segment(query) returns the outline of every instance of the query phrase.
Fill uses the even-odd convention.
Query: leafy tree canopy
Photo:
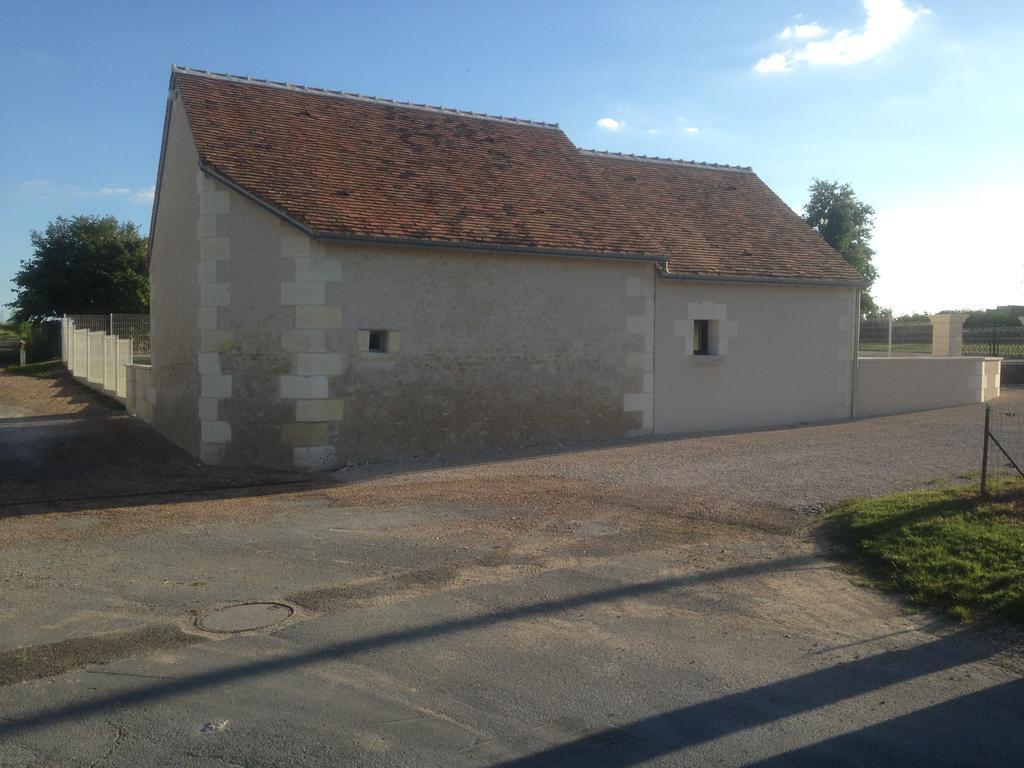
[[[1017,312],[1010,309],[988,309],[984,310],[977,310],[970,313],[964,324],[967,327],[1011,326],[1015,327],[1021,325]]]
[[[1013,308],[1003,308],[995,309],[976,310],[964,309],[948,310],[960,314],[968,315],[964,323],[964,327],[989,327],[993,326],[1008,327],[1016,327],[1022,325],[1019,317],[1024,311],[1019,312]],[[916,312],[892,317],[895,322],[929,322],[931,316],[926,313]],[[889,316],[883,312],[883,316]]]
[[[145,239],[133,223],[119,221],[113,216],[77,216],[72,218],[59,217],[48,225],[45,231],[30,233],[35,255],[23,262],[13,280],[16,285],[16,298],[10,305],[14,311],[12,319],[16,322],[41,320],[68,314],[147,313],[149,308],[149,286]]]
[[[815,178],[809,189],[810,198],[804,208],[804,220],[849,263],[861,274],[869,288],[879,276],[872,260],[875,252],[869,245],[874,225],[874,208],[859,200],[850,185]],[[866,289],[862,295],[861,311],[867,315],[880,314],[880,309]]]

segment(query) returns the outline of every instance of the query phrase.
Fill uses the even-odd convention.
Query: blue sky
[[[882,275],[875,292],[882,303],[902,311],[1024,303],[1024,247],[1016,231],[1024,196],[1024,4],[1018,1],[900,0],[488,3],[310,2],[18,2],[0,1],[0,304],[12,299],[9,279],[31,251],[28,234],[59,215],[111,213],[148,229],[169,70],[172,63],[400,99],[558,122],[578,146],[751,166],[788,203],[799,210],[813,177],[843,180],[878,210],[877,263]]]

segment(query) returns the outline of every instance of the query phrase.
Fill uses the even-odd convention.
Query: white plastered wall
[[[857,416],[868,417],[955,406],[984,402],[1000,395],[1000,359],[976,357],[909,357],[905,358],[863,358],[859,361],[857,392]]]
[[[706,283],[659,278],[655,285],[655,368],[654,431],[664,433],[745,429],[841,419],[850,416],[850,379],[854,350],[853,319],[855,312],[855,289],[777,284]],[[711,320],[712,356],[693,355],[693,320]]]

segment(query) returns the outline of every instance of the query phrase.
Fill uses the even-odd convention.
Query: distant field
[[[930,342],[920,342],[916,343],[894,343],[892,347],[893,356],[914,354],[929,355],[932,353],[932,346]],[[875,354],[886,354],[889,348],[887,342],[867,342],[861,341],[860,346],[860,352],[869,352]]]

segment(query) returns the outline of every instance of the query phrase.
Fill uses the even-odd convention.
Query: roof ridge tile
[[[582,154],[587,155],[661,164],[674,165],[753,174],[753,169],[749,166],[738,166],[708,162],[686,160],[608,151],[602,150],[579,148],[578,151]]]
[[[231,74],[177,65],[172,65],[173,74],[193,75],[232,82],[253,84],[293,91],[317,94],[366,102],[449,115],[465,116],[486,120],[551,129],[561,129],[557,123],[515,117],[494,115],[485,113],[386,98],[331,89]]]

